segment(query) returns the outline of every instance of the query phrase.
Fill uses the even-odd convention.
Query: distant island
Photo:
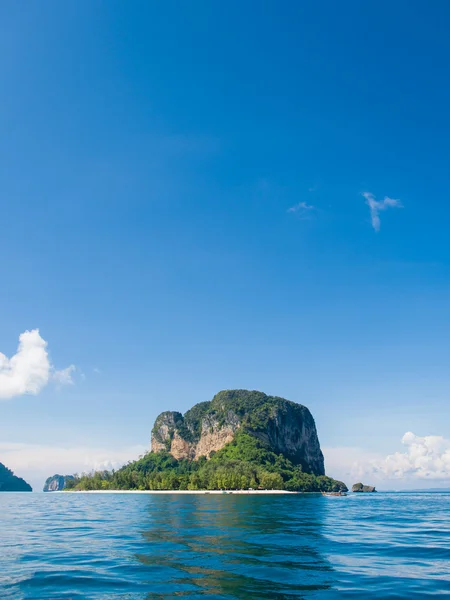
[[[365,485],[361,483],[357,483],[352,486],[352,492],[355,493],[372,493],[376,492],[376,491],[375,487],[367,485]]]
[[[79,476],[65,482],[65,490],[237,490],[261,489],[316,492],[325,491],[348,491],[345,484],[325,475],[324,460],[320,447],[314,420],[309,410],[304,406],[282,398],[270,396],[257,391],[230,390],[220,392],[210,401],[197,404],[183,415],[178,412],[163,412],[157,418],[152,430],[151,451],[137,461],[131,462],[116,471],[99,471]]]
[[[19,477],[15,476],[13,472],[0,462],[0,492],[31,492],[32,488],[26,481]]]
[[[60,491],[64,490],[67,486],[67,482],[68,482],[74,479],[74,476],[70,475],[63,476],[58,474],[55,474],[47,479],[44,485],[43,492],[49,492]]]

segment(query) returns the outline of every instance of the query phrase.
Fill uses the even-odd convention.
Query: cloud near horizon
[[[430,482],[446,482],[450,483],[450,441],[442,436],[418,436],[411,432],[406,432],[401,440],[405,448],[405,452],[398,452],[385,456],[350,447],[334,448],[324,448],[327,474],[351,484],[361,480],[366,483],[382,483],[392,486],[414,487],[426,485],[430,486]]]
[[[377,201],[372,193],[368,192],[361,193],[366,200],[366,204],[369,206],[371,218],[371,222],[373,227],[376,232],[379,232],[381,224],[379,212],[383,211],[389,208],[403,208],[402,202],[400,200],[391,198],[386,196],[383,201]]]
[[[371,466],[374,474],[379,474],[390,479],[402,479],[406,478],[428,480],[450,480],[450,440],[440,436],[428,436],[420,437],[411,432],[406,432],[402,439],[402,444],[407,447],[405,452],[397,452],[388,456],[382,460],[373,462]]]
[[[61,385],[68,385],[73,384],[72,374],[75,370],[74,364],[62,370],[56,370],[50,361],[47,349],[48,344],[41,336],[38,329],[20,333],[17,351],[11,358],[0,352],[0,401],[27,394],[36,395],[52,380]]]
[[[19,443],[0,443],[0,461],[13,471],[18,476],[23,478],[30,483],[35,491],[41,491],[44,483],[47,478],[55,474],[68,475],[76,473],[89,472],[93,470],[116,469],[130,460],[134,460],[149,450],[141,444],[129,447],[112,449],[98,447],[66,447]]]
[[[358,481],[390,488],[433,487],[433,481],[440,485],[444,482],[450,483],[450,440],[440,436],[419,436],[407,431],[401,441],[406,448],[405,452],[398,452],[384,457],[378,454],[365,451],[355,447],[323,448],[327,475],[343,481],[349,486]],[[46,478],[57,473],[63,475],[107,469],[118,468],[130,460],[135,460],[149,450],[141,444],[119,448],[58,446],[5,442],[0,444],[0,461],[30,483],[35,490],[41,490]]]

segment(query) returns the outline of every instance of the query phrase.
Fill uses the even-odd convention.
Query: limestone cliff
[[[232,441],[238,429],[249,433],[260,440],[271,450],[288,458],[295,464],[301,465],[304,472],[316,475],[324,475],[324,459],[320,447],[314,420],[309,410],[304,406],[281,398],[268,396],[260,392],[243,390],[232,390],[219,392],[211,401],[197,404],[184,415],[178,412],[163,412],[157,418],[153,427],[151,448],[153,452],[168,451],[176,458],[197,459],[201,456],[208,457]]]
[[[352,486],[352,492],[357,493],[372,493],[376,492],[376,491],[375,487],[362,484],[363,483],[357,483]]]
[[[43,491],[48,492],[61,491],[65,489],[68,480],[74,480],[74,476],[64,476],[57,474],[47,479],[44,485]]]

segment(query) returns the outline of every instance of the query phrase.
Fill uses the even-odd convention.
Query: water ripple
[[[450,595],[450,494],[382,494],[333,499],[312,495],[287,496],[137,495],[34,494],[4,494],[0,495],[0,598],[7,600],[119,599],[123,600],[177,598],[219,600],[242,599],[292,600],[302,598],[355,598],[359,596],[384,599],[429,597]]]

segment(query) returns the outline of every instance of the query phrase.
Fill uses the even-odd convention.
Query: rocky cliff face
[[[172,442],[178,426],[183,424],[183,417],[181,413],[173,411],[166,411],[159,415],[156,420],[152,430],[152,451],[156,452],[165,451],[163,450],[170,451]]]
[[[165,412],[159,415],[152,430],[152,442],[151,447],[153,452],[168,451],[176,458],[197,459],[201,456],[209,457],[211,453],[219,450],[232,441],[238,430],[242,430],[258,438],[276,453],[284,455],[294,463],[302,466],[303,471],[317,475],[324,475],[324,462],[313,417],[306,407],[284,399],[268,396],[260,392],[241,390],[222,391],[214,397],[212,401],[197,404],[183,416],[178,412]]]
[[[197,436],[187,416],[186,420],[179,412],[164,412],[156,419],[152,434],[151,450],[155,452],[168,451],[177,459],[196,459],[202,456],[210,457],[211,452],[220,450],[227,443],[233,440],[235,431],[240,425],[238,418],[233,414],[229,414],[226,419],[220,421],[214,413],[207,414],[202,418],[200,426],[200,435]]]
[[[376,492],[376,491],[375,487],[362,484],[363,483],[357,483],[352,486],[352,492],[357,493],[372,493]]]
[[[48,478],[46,481],[44,486],[43,491],[46,492],[62,491],[66,487],[66,483],[68,480],[72,480],[75,478],[72,476],[62,476],[57,474]]]
[[[288,457],[295,464],[301,464],[304,471],[318,475],[325,474],[324,459],[321,449],[314,420],[309,410],[305,407],[292,402],[284,401],[274,409],[272,414],[268,421],[267,430],[255,433],[262,441],[266,441],[273,450]]]

